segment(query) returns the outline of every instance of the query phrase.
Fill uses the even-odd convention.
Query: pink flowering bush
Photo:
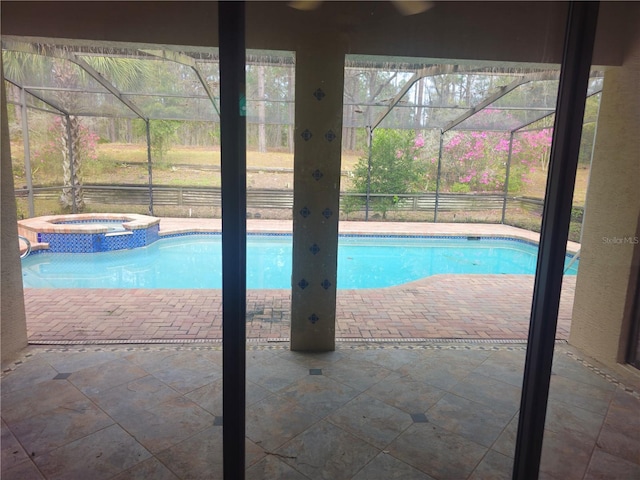
[[[459,132],[443,145],[442,179],[444,188],[448,187],[453,191],[463,192],[468,191],[500,191],[504,188],[505,168],[507,163],[509,143],[502,133],[488,132]]]
[[[39,178],[44,178],[53,179],[62,177],[63,149],[67,148],[65,140],[67,133],[63,125],[61,117],[56,116],[50,124],[44,136],[39,139],[33,139],[35,144],[31,154],[32,164],[32,174],[34,183],[38,182]],[[80,124],[79,131],[79,146],[78,151],[73,153],[80,156],[80,160],[96,161],[98,157],[97,145],[98,145],[99,136],[84,125]]]
[[[458,131],[447,135],[443,146],[441,187],[444,191],[465,192],[503,192],[510,147],[512,157],[510,166],[509,191],[515,194],[531,181],[531,175],[539,168],[546,172],[548,163],[552,129],[534,130],[515,134],[510,146],[510,134],[505,131],[481,131],[482,128],[499,130],[515,128],[521,122],[509,114],[490,108],[480,112],[469,119],[469,125],[475,125],[479,131]]]
[[[532,175],[539,169],[546,172],[550,156],[550,149],[552,137],[552,129],[548,128],[542,130],[525,132],[514,135],[513,143],[519,147],[513,150],[510,172],[509,187],[509,192],[516,193],[532,182]]]
[[[517,135],[522,146],[520,153],[521,157],[526,158],[528,164],[532,165],[532,169],[537,165],[545,172],[548,168],[552,135],[552,128],[546,128],[541,130],[523,132]]]
[[[442,180],[443,189],[458,192],[503,192],[510,145],[509,134],[498,132],[457,132],[443,147]],[[514,136],[511,146],[512,159],[510,168],[509,191],[515,194],[531,181],[531,176],[538,168],[547,171],[552,132],[550,128],[544,130],[524,132]]]
[[[531,175],[539,168],[546,168],[551,140],[551,133],[549,129],[515,134],[510,145],[510,134],[505,132],[459,131],[447,134],[443,142],[440,183],[440,191],[464,193],[479,192],[504,192],[507,166],[511,149],[509,193],[517,193],[531,181]],[[422,134],[409,131],[379,129],[374,133],[370,165],[367,154],[360,159],[354,171],[352,193],[365,194],[369,185],[371,196],[371,209],[380,212],[384,218],[387,212],[397,208],[402,201],[402,194],[435,191],[438,174],[438,153],[433,141],[426,142]],[[349,196],[344,199],[342,208],[348,214],[362,207],[364,201],[362,196]],[[491,118],[497,123],[495,112],[490,111]]]

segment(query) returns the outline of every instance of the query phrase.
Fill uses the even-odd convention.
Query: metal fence
[[[151,191],[147,185],[112,185],[84,184],[83,188],[85,202],[89,205],[150,205],[152,201],[154,206],[182,206],[195,207],[206,206],[221,207],[221,190],[216,187],[192,187],[154,186]],[[429,192],[413,194],[370,194],[370,199],[391,198],[395,201],[393,211],[408,211],[412,212],[429,211],[467,211],[504,210],[508,204],[515,205],[524,210],[542,215],[543,199],[513,196],[491,193],[439,193]],[[292,190],[248,189],[247,194],[247,208],[280,209],[293,209],[294,194]],[[33,199],[54,200],[58,198],[63,187],[59,186],[33,187]],[[342,192],[341,201],[349,197],[361,197],[362,203],[356,210],[365,211],[366,194]],[[25,198],[29,195],[27,189],[15,189],[16,198]],[[584,207],[575,207],[574,215],[581,216]]]

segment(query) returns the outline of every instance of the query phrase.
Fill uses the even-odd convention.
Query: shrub
[[[424,141],[421,135],[416,136],[413,131],[404,131],[380,129],[375,131],[371,148],[371,159],[367,156],[360,158],[354,170],[354,191],[363,194],[367,192],[367,183],[371,194],[386,194],[391,195],[371,198],[370,203],[371,209],[380,212],[384,219],[389,210],[396,209],[399,203],[398,198],[394,195],[406,193],[415,193],[423,190],[427,168],[427,164],[422,157],[422,149],[424,145]]]
[[[467,193],[471,191],[471,186],[467,183],[454,183],[451,187],[451,192],[458,193]]]

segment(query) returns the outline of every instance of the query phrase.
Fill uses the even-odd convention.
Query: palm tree
[[[74,55],[65,48],[52,45],[26,44],[19,42],[3,41],[3,54],[5,77],[21,84],[35,78],[59,89],[54,91],[53,96],[55,104],[70,114],[61,116],[60,147],[63,159],[63,189],[60,199],[63,208],[72,208],[75,202],[76,208],[81,210],[84,206],[81,173],[83,154],[81,146],[81,121],[77,115],[79,104],[76,92],[86,86],[89,74],[73,62]],[[98,71],[106,78],[123,89],[131,88],[150,77],[151,71],[148,63],[138,59],[106,56],[99,56],[100,52],[92,52],[96,56],[83,56],[82,60]],[[52,53],[56,58],[46,56]]]
[[[62,130],[60,136],[60,143],[63,160],[62,164],[63,172],[63,189],[59,200],[64,208],[72,208],[74,204],[79,211],[85,207],[82,185],[81,173],[82,157],[80,143],[80,122],[78,117],[74,115],[63,115],[61,119]],[[80,78],[76,70],[70,62],[55,59],[52,71],[57,87],[78,89]],[[76,112],[78,107],[77,97],[70,91],[56,91],[56,97],[58,104],[68,112]]]

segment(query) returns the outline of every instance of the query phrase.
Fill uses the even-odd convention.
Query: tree
[[[3,51],[3,59],[6,63],[5,68],[6,77],[21,83],[29,80],[34,84],[57,87],[52,94],[52,102],[70,114],[61,116],[59,144],[62,155],[63,189],[60,200],[63,207],[70,208],[75,204],[78,209],[82,209],[84,205],[81,174],[83,156],[81,122],[78,116],[79,99],[74,91],[86,88],[90,81],[87,73],[72,61],[74,53],[63,46],[7,42],[8,49]],[[125,89],[142,81],[150,75],[150,71],[146,63],[137,59],[102,56],[97,54],[93,56],[82,56],[82,60],[97,70],[106,78],[121,89]]]
[[[80,119],[75,115],[62,115],[60,125],[60,143],[63,160],[62,166],[63,170],[63,188],[60,200],[63,207],[70,208],[74,205],[81,211],[84,207],[83,191],[80,187],[82,183],[81,171],[82,159],[80,144]],[[80,81],[80,77],[75,66],[67,61],[57,59],[53,63],[53,72],[56,87],[78,89]],[[77,111],[77,97],[71,91],[60,91],[55,94],[60,106],[69,112]]]
[[[582,167],[589,167],[591,163],[591,158],[595,137],[596,124],[597,120],[600,96],[601,95],[594,95],[586,99],[583,128],[582,132],[579,157],[579,165]]]
[[[529,176],[538,168],[547,171],[551,141],[551,128],[543,128],[546,122],[540,122],[538,127],[514,135],[511,147],[509,141],[509,133],[485,130],[501,130],[506,125],[517,125],[518,119],[492,109],[486,109],[471,117],[480,130],[476,131],[457,131],[443,144],[443,156],[441,172],[441,184],[443,189],[455,192],[503,192],[510,146],[512,155],[510,164],[509,191],[515,193],[531,181]]]
[[[396,95],[402,84],[397,81],[401,72],[347,65],[345,69],[344,92],[345,110],[343,122],[344,128],[343,144],[345,149],[352,151],[357,150],[359,141],[363,138],[357,134],[366,125],[370,125],[374,122],[379,110],[375,108],[376,104],[382,105]]]
[[[149,120],[150,145],[153,153],[162,163],[164,155],[168,150],[177,137],[178,128],[180,127],[181,122],[172,120]],[[142,136],[146,135],[146,123],[141,120],[134,120],[135,128],[138,135]]]
[[[372,209],[381,212],[384,219],[389,210],[396,209],[399,203],[398,194],[421,192],[424,182],[427,166],[421,157],[421,149],[424,145],[424,141],[421,136],[416,137],[414,131],[405,131],[380,129],[375,131],[371,148],[370,173],[368,156],[360,158],[355,168],[353,185],[355,193],[366,194],[368,185],[370,194],[386,194],[387,196],[373,197],[370,202]]]
[[[443,152],[441,174],[441,184],[444,189],[448,188],[454,192],[499,191],[503,189],[509,146],[508,137],[503,134],[494,132],[465,132],[456,133],[443,147]],[[515,148],[520,148],[516,144]]]
[[[294,66],[285,62],[277,63],[278,58],[250,57],[250,62],[247,66],[246,73],[247,119],[248,124],[247,137],[248,146],[255,147],[261,152],[265,152],[271,147],[279,148],[286,146],[293,147],[293,125],[294,105],[292,101],[294,90]]]
[[[520,134],[520,143],[521,147],[518,152],[531,164],[531,168],[534,168],[534,164],[538,164],[545,173],[548,169],[550,157],[550,150],[553,128],[544,128],[544,129],[528,131]]]
[[[262,65],[258,65],[257,69],[258,73],[258,144],[258,152],[267,152],[266,129],[266,124],[265,126],[266,119],[265,96],[265,67]]]

